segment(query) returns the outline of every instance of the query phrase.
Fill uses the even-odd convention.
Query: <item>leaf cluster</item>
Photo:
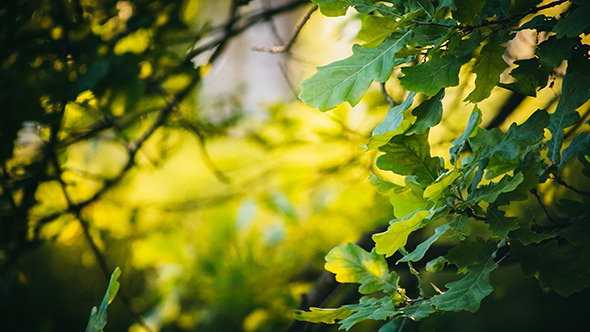
[[[295,318],[302,320],[329,323],[336,321],[346,330],[361,320],[384,320],[383,332],[401,326],[405,318],[417,321],[441,311],[477,311],[482,300],[493,291],[488,277],[505,259],[522,262],[523,273],[537,276],[541,285],[565,296],[590,286],[588,264],[588,225],[587,193],[562,181],[577,156],[583,167],[581,174],[588,176],[589,134],[580,129],[586,120],[577,110],[590,99],[590,48],[581,37],[590,32],[590,25],[583,17],[590,9],[590,3],[583,1],[555,1],[542,4],[540,0],[519,1],[489,0],[406,0],[402,1],[314,0],[326,16],[344,15],[350,6],[360,14],[362,24],[358,35],[366,44],[353,46],[353,56],[319,68],[317,73],[302,83],[300,99],[324,112],[346,101],[353,107],[360,101],[372,82],[382,83],[395,78],[408,93],[404,102],[390,109],[367,143],[367,150],[377,149],[382,153],[375,162],[378,169],[404,177],[403,187],[372,176],[380,192],[388,191],[395,216],[386,231],[372,235],[376,246],[370,253],[350,244],[335,248],[326,257],[326,269],[336,274],[336,281],[360,283],[359,292],[364,294],[359,303],[335,309],[313,308],[311,312],[297,311]],[[561,90],[555,110],[537,109],[521,124],[513,123],[506,132],[498,128],[482,128],[481,102],[489,98],[496,87],[533,97],[561,72]],[[459,84],[462,68],[470,68],[475,77],[475,86],[463,101],[474,105],[465,129],[452,143],[448,160],[432,155],[429,140],[430,128],[440,125],[443,112],[453,112],[444,107],[445,91]],[[428,274],[452,265],[465,275],[443,287],[433,286],[438,293],[428,297],[421,282],[418,298],[408,298],[403,287],[393,288],[400,281],[386,269],[385,258],[400,253],[398,263],[406,262],[411,273],[420,280],[420,273],[412,264],[421,261],[431,246],[445,238],[456,244],[447,254],[425,264]],[[532,57],[506,62],[506,45],[522,30],[532,30],[538,38]],[[561,185],[573,199],[553,198],[559,201],[548,209],[539,193],[550,185]],[[513,212],[517,201],[539,202],[542,212],[532,220],[520,218]],[[408,254],[405,248],[411,233],[428,226],[435,232]],[[472,229],[483,222],[486,228],[483,236]],[[400,77],[390,77],[396,68],[402,68]],[[558,208],[571,205],[579,209]],[[510,68],[509,77],[501,75]]]

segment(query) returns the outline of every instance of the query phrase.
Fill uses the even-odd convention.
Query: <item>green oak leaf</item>
[[[524,178],[523,174],[519,172],[513,177],[509,175],[505,175],[500,181],[496,183],[492,182],[486,185],[478,187],[470,193],[466,201],[467,204],[475,204],[481,201],[492,203],[497,199],[499,195],[503,193],[510,192],[516,189],[521,182],[523,182]]]
[[[544,15],[537,15],[530,20],[521,25],[516,31],[519,31],[529,29],[540,31],[552,31],[553,27],[557,23],[557,19],[553,17],[548,17]],[[531,7],[527,7],[527,11],[528,9]]]
[[[448,289],[445,293],[436,296],[431,299],[432,304],[439,310],[450,311],[465,311],[475,312],[479,309],[481,300],[491,293],[493,289],[489,282],[489,275],[497,266],[492,255],[483,263],[475,265],[469,266],[467,275],[460,280],[449,283],[445,285]]]
[[[401,135],[393,137],[390,142],[378,149],[386,154],[377,157],[376,166],[383,170],[388,170],[400,175],[415,176],[417,181],[422,187],[426,187],[430,184],[435,181],[438,176],[438,168],[441,160],[437,157],[434,158],[430,156],[430,147],[428,141],[428,132],[420,135],[413,135],[409,136]]]
[[[459,245],[449,250],[445,258],[450,263],[455,265],[460,268],[468,267],[468,266],[481,264],[485,263],[488,259],[497,249],[497,242],[492,240],[485,241],[480,238],[476,238],[475,241],[468,240],[460,242]]]
[[[558,246],[558,240],[553,240],[534,246],[525,246],[517,241],[511,242],[511,251],[521,262],[523,272],[529,276],[535,275],[542,287],[548,287],[555,291],[559,294],[566,297],[576,292],[584,289],[590,286],[590,259],[586,248],[568,245]]]
[[[444,190],[450,186],[455,180],[461,176],[461,172],[455,169],[453,169],[443,174],[434,182],[425,189],[423,194],[424,198],[428,198],[434,201],[438,200],[442,194]]]
[[[357,323],[366,320],[385,320],[400,314],[400,311],[396,310],[392,302],[392,298],[388,296],[379,299],[363,296],[357,304],[346,305],[345,307],[355,312],[340,322],[341,326],[340,329],[348,330]]]
[[[566,164],[573,156],[583,154],[587,155],[590,154],[590,133],[582,132],[575,137],[566,149],[563,150],[562,157],[558,168],[563,168]]]
[[[391,294],[397,291],[399,277],[393,272],[390,273],[385,259],[374,251],[368,252],[353,243],[349,243],[342,246],[335,247],[327,254],[325,268],[326,270],[336,274],[336,280],[341,283],[360,283],[359,292],[362,294],[369,294],[381,290]]]
[[[560,152],[563,141],[564,129],[576,123],[580,117],[576,109],[586,102],[590,97],[590,78],[569,67],[562,83],[562,92],[555,111],[550,116],[548,129],[551,133],[551,139],[547,142],[548,148],[548,157],[550,161],[560,164]]]
[[[390,192],[390,201],[393,207],[393,211],[396,218],[402,218],[417,210],[427,208],[429,202],[423,197],[424,192],[418,185],[408,182],[405,187],[401,187],[396,188]]]
[[[367,145],[368,150],[374,149],[382,146],[386,144],[395,136],[403,133],[410,127],[411,123],[410,121],[404,119],[404,112],[412,105],[415,94],[416,93],[410,92],[402,104],[397,105],[389,109],[383,121],[374,129]]]
[[[346,318],[351,315],[353,311],[345,307],[335,308],[322,308],[310,307],[309,310],[311,311],[296,310],[294,314],[293,318],[300,321],[305,321],[313,323],[317,323],[334,324],[337,320],[341,320]]]
[[[326,16],[331,17],[341,16],[346,14],[347,10],[350,5],[350,1],[342,0],[313,0],[311,1],[318,5],[321,13]]]
[[[405,246],[408,237],[414,230],[418,229],[423,219],[431,213],[426,210],[420,210],[401,219],[393,219],[387,231],[375,234],[372,237],[375,242],[375,249],[377,253],[389,257],[393,255],[399,248]]]
[[[571,225],[563,229],[559,233],[559,235],[564,238],[573,245],[577,245],[581,246],[590,244],[590,224],[586,218],[581,219],[583,220],[578,220],[574,221]]]
[[[516,83],[499,83],[498,86],[529,96],[535,97],[537,89],[543,89],[547,84],[549,75],[551,72],[551,68],[545,68],[540,62],[539,58],[532,58],[530,59],[517,60],[513,63],[518,66],[510,72],[510,75],[516,79]]]
[[[495,205],[488,208],[486,213],[487,219],[486,223],[489,225],[489,229],[492,235],[499,237],[501,239],[507,238],[509,232],[517,229],[521,227],[516,221],[519,219],[515,217],[505,217],[505,212],[499,209]]]
[[[528,245],[542,242],[549,239],[555,238],[558,234],[550,233],[537,233],[530,230],[530,224],[528,229],[520,225],[521,228],[509,232],[509,237],[514,240],[517,240],[524,245]]]
[[[405,307],[401,310],[403,315],[415,321],[418,321],[427,317],[436,312],[432,304],[429,300],[422,300],[413,303]]]
[[[364,95],[373,81],[380,82],[385,82],[391,75],[394,67],[408,61],[405,59],[394,58],[395,53],[405,46],[411,37],[411,31],[398,31],[379,46],[368,50],[358,45],[353,45],[353,55],[347,58],[317,69],[317,73],[310,78],[301,83],[302,91],[299,96],[306,104],[316,107],[322,111],[331,109],[344,102],[348,102],[352,106],[356,105]]]
[[[411,253],[409,253],[399,260],[398,260],[396,264],[401,262],[412,261],[418,261],[422,259],[427,251],[433,243],[435,243],[445,232],[452,227],[448,224],[443,224],[435,229],[435,233],[430,237],[426,240],[418,245]]]
[[[113,301],[119,289],[120,285],[118,281],[121,271],[117,266],[111,275],[111,276],[107,290],[99,308],[93,307],[91,313],[88,324],[84,332],[102,332],[107,322],[107,308],[109,304]]]
[[[559,39],[554,36],[550,36],[548,39],[539,44],[535,52],[538,57],[541,64],[547,68],[552,68],[560,66],[563,60],[569,60],[573,50],[580,42],[580,38],[563,38]]]
[[[500,79],[500,76],[509,65],[502,58],[505,51],[506,47],[502,46],[500,42],[493,42],[485,45],[482,49],[478,60],[472,71],[477,75],[475,82],[476,88],[467,96],[465,100],[473,103],[477,103],[489,97],[493,88],[497,85]]]
[[[405,89],[416,92],[421,92],[429,96],[433,96],[439,92],[442,88],[458,85],[459,81],[458,75],[462,65],[468,61],[468,57],[457,58],[451,55],[435,55],[430,60],[425,63],[414,66],[402,68],[403,76],[398,79]]]
[[[444,97],[444,89],[442,89],[434,96],[424,101],[413,110],[412,114],[417,117],[414,123],[407,132],[406,135],[415,134],[420,134],[424,133],[427,129],[436,125],[441,122],[443,110],[442,102],[441,102]]]
[[[579,36],[580,34],[584,32],[586,28],[590,26],[590,21],[587,19],[590,15],[590,2],[584,1],[568,15],[560,18],[553,28],[553,30],[556,34],[557,38],[569,37],[571,38]]]
[[[486,1],[459,0],[455,0],[455,5],[452,11],[452,15],[454,19],[461,22],[469,24],[473,24],[478,22],[479,13],[482,9]]]
[[[403,187],[392,182],[388,180],[382,178],[372,173],[369,177],[369,182],[376,191],[380,193],[388,193],[392,190],[399,188],[403,188]]]
[[[358,34],[359,39],[367,42],[362,47],[368,48],[372,48],[382,43],[388,36],[399,28],[400,24],[394,18],[372,15],[363,15],[361,22],[361,27]]]
[[[452,146],[449,151],[450,153],[450,162],[454,165],[467,139],[477,133],[477,128],[481,122],[482,116],[481,110],[475,105],[473,110],[469,118],[468,122],[464,131],[459,137],[452,142]]]

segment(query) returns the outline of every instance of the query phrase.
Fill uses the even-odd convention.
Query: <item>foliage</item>
[[[85,331],[88,332],[102,332],[107,322],[107,308],[110,303],[114,300],[120,286],[118,279],[122,271],[117,267],[113,272],[111,276],[107,290],[99,308],[95,307],[92,308],[88,324]]]
[[[404,185],[391,184],[375,175],[372,181],[380,192],[389,191],[395,216],[386,231],[373,235],[374,248],[370,253],[353,244],[336,247],[326,257],[326,269],[336,274],[336,281],[360,284],[359,292],[364,295],[358,304],[345,305],[337,309],[312,308],[310,312],[298,311],[294,318],[313,322],[338,323],[345,331],[362,320],[387,320],[381,331],[400,330],[407,318],[417,322],[439,311],[478,311],[481,301],[495,289],[490,283],[490,275],[507,261],[521,261],[524,273],[535,276],[542,285],[566,297],[589,287],[588,252],[590,243],[585,235],[588,227],[588,193],[567,183],[563,177],[588,176],[588,133],[584,131],[587,114],[581,117],[577,110],[590,99],[590,47],[585,36],[590,32],[589,26],[583,16],[590,8],[588,1],[473,1],[469,0],[341,1],[314,0],[326,17],[344,15],[350,6],[357,11],[362,23],[358,36],[367,44],[353,46],[353,56],[319,68],[317,73],[301,84],[303,101],[324,111],[346,102],[353,106],[358,103],[370,82],[397,81],[409,93],[404,102],[391,108],[368,142],[367,149],[377,149],[382,153],[375,162],[381,176],[388,177],[387,172],[403,176]],[[521,124],[514,123],[506,130],[480,127],[486,103],[497,87],[534,97],[548,87],[561,86],[557,105],[528,111],[529,117]],[[441,122],[442,113],[454,112],[444,100],[452,89],[471,77],[460,76],[461,71],[475,73],[474,88],[463,100],[474,107],[463,133],[454,139],[447,156],[433,156],[429,135]],[[418,282],[419,291],[413,299],[406,294],[410,291],[391,277],[394,273],[384,269],[385,259],[398,253]],[[507,59],[507,45],[526,30],[535,37],[534,52],[529,59]],[[430,296],[430,286],[421,282],[424,277],[441,270],[444,265],[453,265],[464,275],[442,287],[433,285],[436,294]],[[427,263],[422,261],[426,252],[443,239],[454,247],[445,255]],[[417,245],[409,254],[405,248],[411,235],[424,227],[435,228],[433,235]],[[522,200],[542,207],[532,221],[519,218],[516,212]],[[572,208],[555,209],[544,205],[550,199],[557,207],[572,204]],[[401,76],[389,78],[401,66]],[[416,264],[425,264],[427,271],[419,271]],[[572,161],[576,155],[582,165]],[[511,68],[509,77],[502,73]]]

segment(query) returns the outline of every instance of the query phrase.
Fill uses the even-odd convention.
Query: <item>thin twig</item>
[[[252,49],[255,51],[259,51],[273,53],[288,53],[294,44],[295,41],[304,26],[310,18],[313,13],[318,9],[318,5],[313,5],[308,11],[298,25],[297,25],[295,30],[288,42],[284,44],[279,46],[270,47],[253,47]]]
[[[542,201],[540,196],[538,194],[537,190],[533,188],[529,191],[533,194],[537,200],[539,204],[545,213],[549,221],[554,225],[558,225],[558,224],[550,215],[548,210]]]
[[[581,195],[588,196],[590,196],[590,192],[581,190],[578,189],[573,187],[564,181],[564,180],[557,176],[555,176],[554,175],[553,180],[560,185],[564,186],[564,187],[573,191]]]

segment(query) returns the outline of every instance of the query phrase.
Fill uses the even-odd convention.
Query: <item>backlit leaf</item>
[[[509,66],[502,58],[506,48],[498,42],[493,42],[485,45],[482,49],[477,64],[474,66],[473,71],[477,76],[475,83],[476,87],[465,99],[473,103],[477,103],[489,97],[493,88],[497,85],[500,79],[500,74]]]
[[[547,142],[548,146],[548,158],[555,163],[560,163],[560,152],[563,141],[564,129],[576,123],[580,118],[579,114],[575,111],[590,98],[590,78],[573,69],[568,67],[567,72],[563,80],[561,96],[555,111],[551,114],[548,128],[552,135],[551,139]]]
[[[118,266],[112,274],[109,283],[107,290],[99,308],[93,307],[91,313],[88,324],[85,331],[88,332],[102,332],[107,322],[107,308],[109,304],[113,301],[119,289],[120,285],[117,278],[121,275],[121,271]]]
[[[412,261],[418,261],[422,259],[427,251],[433,243],[435,243],[446,231],[450,229],[450,224],[443,224],[435,229],[435,233],[425,241],[421,243],[410,253],[401,258],[397,263],[401,262]]]
[[[361,248],[355,244],[350,243],[334,248],[327,254],[325,268],[326,270],[336,274],[336,281],[343,283],[360,283],[359,292],[363,294],[369,294],[381,290],[390,293],[394,293],[397,289],[398,277],[394,272],[390,273],[385,259],[374,251],[370,253]]]
[[[408,109],[412,104],[415,93],[410,92],[403,103],[389,109],[383,121],[373,130],[372,135],[367,145],[367,149],[371,150],[387,144],[393,136],[404,133],[411,124],[408,120],[404,121],[404,111]]]
[[[420,210],[404,218],[397,220],[393,220],[387,231],[373,235],[372,237],[375,242],[375,246],[376,252],[387,257],[391,256],[401,247],[405,246],[409,234],[418,228],[424,218],[430,214],[428,210]]]
[[[405,89],[416,92],[421,92],[429,96],[433,96],[439,92],[442,88],[458,85],[459,81],[458,75],[461,67],[469,58],[457,58],[451,55],[433,56],[433,57],[425,63],[415,66],[402,68],[403,76],[399,78],[400,82]]]
[[[346,59],[335,62],[326,66],[320,67],[315,75],[301,83],[302,92],[299,96],[307,105],[314,106],[323,111],[331,109],[344,102],[348,102],[352,106],[356,105],[364,95],[372,82],[385,82],[391,75],[394,67],[407,61],[406,59],[398,59],[393,56],[405,45],[411,36],[411,31],[398,31],[379,46],[368,50],[358,45],[353,45],[353,55]]]
[[[309,310],[311,311],[296,310],[293,317],[297,320],[310,322],[317,323],[334,324],[337,320],[341,320],[346,318],[351,315],[353,311],[345,307],[335,308],[337,309],[327,308],[329,309],[310,307]]]
[[[428,141],[428,132],[421,135],[416,135],[406,136],[402,135],[393,137],[389,143],[379,148],[380,151],[385,152],[385,154],[378,157],[376,163],[377,167],[384,170],[388,170],[400,175],[414,175],[421,186],[425,187],[436,180],[438,173],[437,169],[440,162],[438,158],[432,158],[430,155],[430,147]]]

